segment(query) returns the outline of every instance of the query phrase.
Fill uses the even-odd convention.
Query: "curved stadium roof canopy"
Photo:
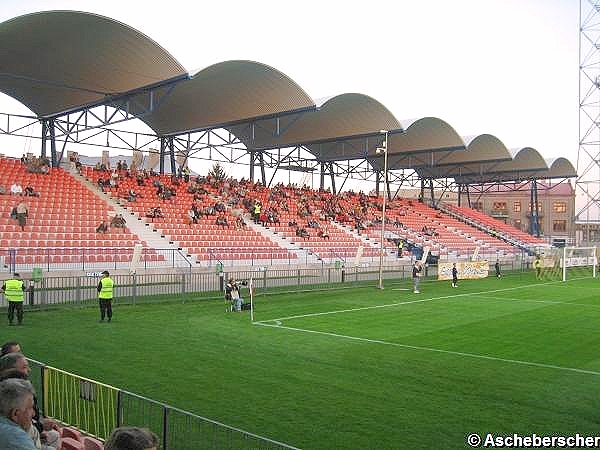
[[[91,13],[72,11],[46,11],[17,17],[0,24],[0,91],[20,101],[40,118],[56,117],[102,104],[112,104],[114,100],[153,88],[166,87],[153,93],[152,108],[138,116],[159,136],[172,136],[196,131],[224,128],[234,135],[251,151],[300,146],[306,148],[319,162],[366,159],[377,172],[383,170],[383,158],[375,153],[385,139],[381,129],[388,130],[388,166],[390,170],[413,169],[424,178],[453,178],[460,183],[494,182],[532,177],[545,178],[576,176],[573,166],[564,157],[547,164],[535,149],[525,148],[512,156],[498,138],[486,133],[469,140],[461,138],[449,124],[438,118],[427,117],[403,124],[380,102],[363,94],[354,93],[342,94],[317,104],[289,77],[274,68],[253,61],[227,61],[215,64],[190,75],[178,61],[157,43],[142,33],[118,21]]]

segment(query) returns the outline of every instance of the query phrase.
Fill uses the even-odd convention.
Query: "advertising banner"
[[[474,279],[487,278],[489,271],[489,265],[488,261],[472,261],[470,262],[457,262],[456,265],[459,279]],[[452,280],[452,271],[453,263],[443,262],[438,263],[438,280]]]

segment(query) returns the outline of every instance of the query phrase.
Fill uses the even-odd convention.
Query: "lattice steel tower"
[[[579,68],[579,146],[577,163],[576,212],[576,220],[595,221],[600,220],[600,1],[588,0],[580,0]]]

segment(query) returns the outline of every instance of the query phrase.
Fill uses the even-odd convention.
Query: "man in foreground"
[[[32,418],[34,414],[34,404],[33,397],[35,392],[30,382],[22,379],[11,378],[0,382],[0,450],[36,450],[33,440],[27,431],[32,427]]]

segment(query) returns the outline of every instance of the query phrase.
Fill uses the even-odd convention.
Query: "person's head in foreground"
[[[157,450],[159,442],[158,441],[158,437],[152,432],[146,428],[132,427],[119,427],[114,430],[104,444],[104,450]]]
[[[35,392],[30,382],[22,379],[11,378],[0,382],[0,416],[7,418],[18,425],[24,430],[28,431],[32,424],[32,419],[35,413],[33,399]]]
[[[9,353],[19,353],[21,352],[21,348],[20,344],[16,341],[10,341],[3,344],[0,351],[0,357],[5,355]]]

